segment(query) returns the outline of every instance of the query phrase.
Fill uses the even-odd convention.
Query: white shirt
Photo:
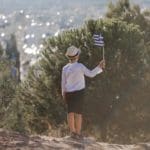
[[[63,96],[63,93],[67,92],[71,92],[80,90],[85,88],[85,76],[91,77],[95,77],[96,75],[101,73],[103,70],[98,66],[96,67],[92,70],[87,69],[82,63],[74,62],[76,63],[69,63],[63,67],[62,72],[62,78],[61,82],[62,94]]]

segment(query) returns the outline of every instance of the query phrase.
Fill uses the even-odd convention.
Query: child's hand
[[[105,60],[101,60],[99,64],[100,68],[104,69],[105,67]]]

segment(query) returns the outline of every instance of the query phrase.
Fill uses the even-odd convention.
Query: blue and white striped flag
[[[103,39],[104,39],[100,33],[100,35],[98,34],[94,34],[93,37],[94,41],[94,45],[101,47],[105,46],[104,45],[104,43]]]

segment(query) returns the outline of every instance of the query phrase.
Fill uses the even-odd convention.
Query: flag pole
[[[105,60],[105,50],[103,45],[103,51],[102,49],[103,53],[103,60]]]
[[[101,47],[100,50],[100,52],[102,47],[102,59],[105,60],[105,54],[104,43],[103,38],[101,34],[95,34],[93,35],[94,43],[95,45]]]

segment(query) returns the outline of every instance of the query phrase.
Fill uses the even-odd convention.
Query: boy
[[[68,110],[68,123],[72,138],[81,139],[82,137],[81,133],[82,121],[82,117],[84,101],[84,97],[85,81],[85,76],[91,77],[95,77],[98,74],[100,74],[105,66],[105,62],[104,60],[100,61],[99,65],[97,66],[92,70],[87,69],[82,63],[78,63],[80,52],[81,52],[80,49],[79,49],[74,46],[72,46],[67,49],[66,55],[69,60],[69,63],[63,67],[62,72],[62,78],[61,82],[62,94],[64,100],[66,101]]]

